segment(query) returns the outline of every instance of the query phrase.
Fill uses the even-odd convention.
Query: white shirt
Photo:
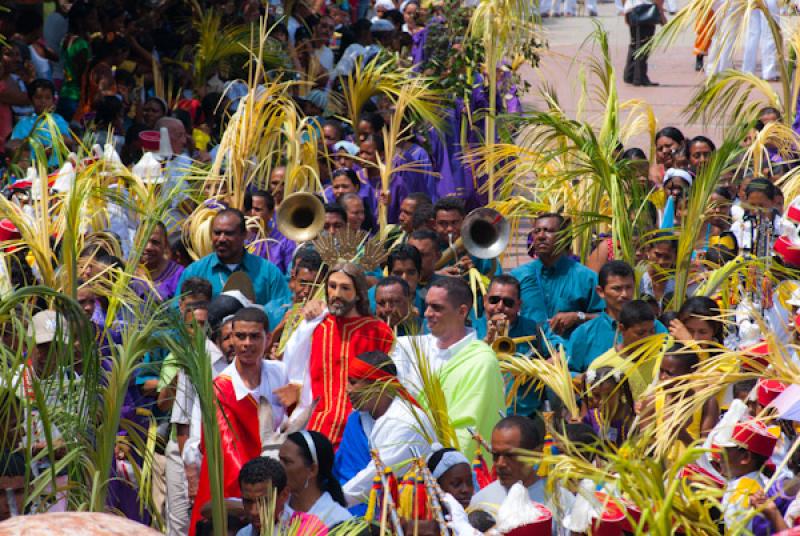
[[[398,480],[408,471],[407,463],[412,456],[410,447],[415,447],[423,457],[431,452],[430,442],[436,439],[433,429],[425,413],[417,408],[413,410],[410,403],[400,398],[395,398],[384,415],[376,419],[368,437],[370,449],[376,449],[384,466],[391,467]],[[367,501],[376,470],[374,462],[370,461],[368,465],[343,485],[343,490],[348,504],[352,505]],[[421,427],[425,429],[425,434],[420,433]],[[426,434],[431,441],[425,439]]]
[[[534,502],[544,505],[554,514],[551,531],[554,536],[564,533],[560,518],[557,514],[558,510],[557,505],[562,508],[569,507],[574,499],[574,496],[561,486],[556,486],[556,492],[559,498],[555,503],[546,494],[546,478],[540,478],[527,488],[528,497]],[[508,490],[497,479],[474,495],[470,503],[470,510],[482,510],[496,516],[499,508],[508,495]]]
[[[189,424],[189,436],[184,446],[182,457],[185,463],[200,465],[202,458],[200,447],[202,424],[202,414],[197,393],[191,381],[181,368],[178,373],[175,398],[171,415],[170,422],[176,424]],[[206,338],[206,351],[212,363],[212,379],[217,377],[228,365],[222,353],[214,343]]]
[[[314,504],[307,512],[317,517],[329,528],[346,521],[353,517],[348,510],[335,501],[328,492],[324,492]]]
[[[262,398],[269,401],[272,407],[273,423],[275,430],[279,428],[286,416],[285,408],[272,391],[288,383],[285,366],[281,361],[262,360],[261,373],[261,380],[259,386],[252,390],[246,387],[236,368],[236,359],[221,373],[231,378],[234,389],[236,400],[239,401],[251,394],[257,402]]]
[[[419,393],[422,389],[418,366],[417,354],[426,355],[431,372],[438,372],[447,362],[461,351],[466,346],[477,339],[476,330],[467,327],[466,335],[462,339],[446,348],[439,348],[438,340],[433,334],[399,337],[391,357],[398,369],[398,377],[403,385],[413,394]]]
[[[729,481],[722,499],[723,514],[726,527],[732,527],[739,522],[746,515],[748,510],[746,507],[749,502],[749,493],[742,496],[735,492],[743,479],[750,479],[756,481],[764,490],[765,478],[757,471],[755,471]],[[752,530],[752,519],[743,529],[750,531]],[[744,499],[748,500],[747,504],[740,503]]]
[[[329,72],[333,70],[334,66],[334,57],[333,53],[330,48],[326,46],[323,46],[318,49],[314,49],[314,55],[317,59],[322,67]]]

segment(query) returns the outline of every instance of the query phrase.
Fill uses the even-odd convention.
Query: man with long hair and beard
[[[338,447],[348,417],[353,410],[346,392],[349,364],[357,355],[371,351],[390,352],[394,341],[393,332],[388,325],[370,315],[367,282],[363,271],[358,265],[351,263],[339,263],[331,269],[326,279],[326,302],[318,300],[309,301],[303,309],[303,319],[287,343],[284,356],[290,383],[277,391],[283,403],[291,405],[299,400],[303,406],[316,401],[307,429],[322,432]]]

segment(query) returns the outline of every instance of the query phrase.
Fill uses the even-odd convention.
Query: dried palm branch
[[[222,24],[222,14],[212,9],[202,10],[197,4],[194,10],[193,28],[199,37],[194,47],[193,60],[193,79],[199,83],[205,84],[215,69],[223,62],[233,56],[247,54],[247,47],[251,40],[251,28],[245,25],[233,24]]]
[[[500,359],[501,370],[513,376],[513,381],[508,395],[509,399],[516,398],[521,388],[530,388],[526,385],[534,381],[539,389],[549,388],[562,402],[570,417],[577,419],[580,413],[577,404],[578,391],[575,386],[569,369],[563,347],[556,350],[546,341],[550,357],[546,359],[537,353],[532,358],[509,355],[503,355]]]
[[[692,268],[692,258],[697,244],[705,227],[705,215],[708,209],[710,197],[717,185],[719,177],[732,166],[741,150],[740,143],[745,128],[740,127],[734,127],[726,132],[724,141],[704,167],[699,170],[692,184],[691,193],[686,204],[685,212],[682,218],[680,234],[678,238],[677,258],[675,272],[675,290],[674,297],[671,307],[675,310],[679,309],[685,297]]]
[[[468,30],[468,36],[482,41],[485,57],[484,69],[489,91],[489,108],[486,117],[486,127],[485,142],[488,149],[487,160],[489,202],[494,201],[496,180],[495,159],[491,148],[496,142],[498,68],[504,57],[515,57],[521,53],[530,35],[534,31],[537,19],[537,10],[534,4],[520,0],[481,0],[473,12]]]

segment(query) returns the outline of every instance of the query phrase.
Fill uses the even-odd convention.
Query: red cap
[[[594,493],[597,500],[604,505],[604,509],[599,519],[594,520],[590,533],[594,536],[621,536],[626,523],[626,511],[624,506],[614,498],[610,498],[606,493],[598,491]]]
[[[145,151],[155,152],[159,151],[160,147],[160,132],[155,130],[150,130],[146,131],[139,132],[139,139],[142,145],[142,149]]]
[[[764,367],[769,366],[769,361],[767,357],[770,353],[769,342],[763,341],[745,349],[746,354],[754,361]],[[754,367],[747,363],[742,363],[742,370],[755,370]]]
[[[715,487],[722,490],[726,485],[725,481],[716,476],[711,472],[696,464],[688,464],[683,467],[679,473],[679,478],[684,478],[693,483],[703,484]],[[716,451],[718,447],[712,444],[712,450]]]
[[[12,240],[16,240],[21,238],[21,234],[16,226],[8,219],[0,220],[0,242]]]
[[[767,406],[788,387],[784,383],[777,380],[771,380],[759,379],[757,386],[757,402],[763,406]]]
[[[752,419],[738,423],[735,427],[731,438],[733,442],[753,453],[767,457],[771,456],[777,443],[778,438],[767,430],[765,425],[755,420]]]
[[[779,254],[786,264],[796,266],[800,266],[800,248],[793,245],[787,237],[781,236],[776,241],[774,247],[775,252]]]
[[[800,207],[793,202],[789,207],[785,214],[786,218],[796,224],[800,224]]]
[[[549,509],[543,505],[531,501],[532,507],[538,510],[540,516],[539,520],[513,529],[504,533],[507,536],[551,536],[552,532],[552,514]]]
[[[795,316],[794,321],[794,325],[795,329],[799,334],[800,332],[800,313],[799,313]]]

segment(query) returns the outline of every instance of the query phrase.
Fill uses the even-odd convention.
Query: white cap
[[[52,187],[53,191],[64,193],[70,191],[75,181],[76,173],[73,164],[68,160],[58,171],[55,181]]]
[[[151,152],[145,152],[140,160],[132,167],[132,174],[145,183],[154,184],[161,184],[165,182],[165,178],[163,177],[161,164]]]
[[[173,156],[174,153],[171,144],[169,134],[167,127],[162,127],[159,129],[160,135],[159,156],[165,158]]]

